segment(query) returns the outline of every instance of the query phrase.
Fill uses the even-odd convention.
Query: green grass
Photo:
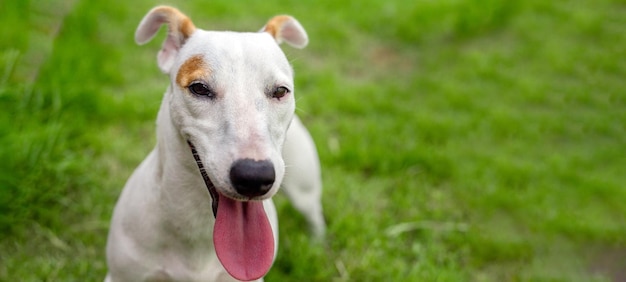
[[[539,1],[473,0],[419,1],[267,1],[239,2],[217,1],[181,1],[178,7],[192,17],[197,26],[208,29],[258,30],[273,14],[288,13],[297,17],[309,33],[311,45],[302,51],[284,47],[296,70],[298,112],[315,138],[323,165],[325,215],[329,222],[328,239],[324,245],[311,244],[303,218],[295,213],[284,197],[276,197],[281,222],[279,256],[266,281],[606,281],[626,279],[626,106],[626,3],[616,0]],[[155,58],[163,36],[144,47],[135,46],[132,37],[137,23],[153,4],[149,1],[3,1],[0,26],[0,281],[99,281],[105,276],[104,247],[112,208],[127,177],[154,145],[154,121],[167,80],[157,69]]]

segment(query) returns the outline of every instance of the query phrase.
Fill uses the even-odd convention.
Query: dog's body
[[[295,47],[304,47],[308,42],[305,31],[296,20],[287,16],[274,17],[259,33],[211,32],[197,29],[187,17],[174,8],[162,6],[150,11],[138,26],[135,39],[140,45],[150,40],[162,24],[169,24],[168,35],[158,56],[159,68],[170,76],[171,83],[164,96],[157,119],[157,145],[128,180],[115,208],[107,243],[108,281],[212,281],[261,279],[273,262],[278,241],[276,212],[271,199],[281,185],[298,210],[304,213],[316,236],[322,236],[325,228],[320,202],[321,190],[319,163],[312,139],[294,113],[295,105],[292,69],[277,44],[283,41]]]

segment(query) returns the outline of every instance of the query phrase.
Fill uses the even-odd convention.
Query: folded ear
[[[188,17],[175,8],[167,6],[157,6],[148,12],[144,17],[137,28],[135,35],[135,40],[137,44],[142,45],[150,41],[154,36],[162,25],[166,24],[169,26],[166,40],[164,42],[162,48],[159,52],[157,58],[159,68],[165,73],[169,72],[174,62],[174,60],[178,52],[187,39],[191,36],[196,29],[194,25]]]
[[[304,29],[296,19],[290,16],[286,15],[280,15],[274,17],[268,21],[266,25],[260,31],[266,32],[273,36],[278,44],[280,44],[284,41],[291,46],[297,48],[304,48],[308,43],[308,37],[306,32]]]

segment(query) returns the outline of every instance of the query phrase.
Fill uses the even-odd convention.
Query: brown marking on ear
[[[196,29],[195,26],[189,18],[185,16],[185,17],[180,19],[179,21],[180,27],[179,26],[181,34],[184,36],[185,40],[186,39],[190,37]]]
[[[265,26],[264,31],[270,34],[277,40],[280,32],[280,29],[283,25],[285,21],[287,21],[291,19],[291,17],[286,15],[278,15],[280,16],[276,16],[269,20]]]
[[[175,33],[179,32],[182,36],[183,42],[192,35],[195,30],[195,26],[188,16],[184,14],[177,9],[169,6],[160,6],[156,8],[155,7],[154,12],[160,14],[165,22],[169,22],[169,29],[170,33]]]
[[[194,55],[185,61],[181,66],[178,71],[176,78],[176,82],[181,88],[185,88],[189,86],[189,84],[195,80],[202,79],[207,79],[210,75],[211,71],[208,65],[206,64],[201,55]]]

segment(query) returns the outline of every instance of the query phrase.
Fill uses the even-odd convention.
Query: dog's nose
[[[271,188],[275,180],[275,172],[272,162],[265,160],[258,161],[250,159],[240,159],[231,166],[230,173],[230,179],[236,191],[240,194],[247,197],[254,197],[266,194]]]

